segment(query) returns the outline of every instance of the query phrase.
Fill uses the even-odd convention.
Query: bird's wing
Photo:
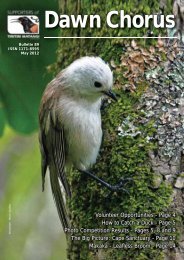
[[[40,133],[39,137],[40,143],[40,147],[42,158],[42,189],[44,190],[45,175],[46,173],[47,167],[49,167],[51,188],[61,222],[64,228],[69,226],[69,221],[66,208],[64,199],[62,194],[59,179],[61,182],[66,192],[66,194],[70,196],[70,191],[64,168],[65,167],[66,145],[64,133],[64,130],[61,124],[59,124],[56,106],[57,106],[57,100],[54,96],[52,89],[52,84],[45,92],[43,96],[41,104],[39,117],[40,123]]]

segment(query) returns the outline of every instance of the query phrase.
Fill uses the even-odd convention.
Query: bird
[[[25,16],[24,17],[20,17],[17,19],[12,19],[11,23],[12,22],[19,22],[23,27],[24,32],[27,33],[38,33],[38,24],[34,23],[33,22],[32,20]]]
[[[55,78],[48,84],[43,94],[40,105],[39,114],[39,138],[42,163],[42,191],[44,191],[45,176],[48,167],[49,168],[51,188],[61,223],[64,229],[70,226],[70,222],[68,216],[65,204],[65,195],[71,197],[70,185],[68,181],[67,175],[72,168],[76,169],[80,172],[87,175],[113,192],[122,189],[123,183],[121,180],[117,185],[111,185],[98,177],[89,170],[96,162],[99,152],[102,140],[101,104],[105,96],[109,97],[117,101],[116,95],[112,92],[113,80],[113,74],[108,64],[103,61],[100,57],[86,56],[76,60],[67,67],[57,74]]]

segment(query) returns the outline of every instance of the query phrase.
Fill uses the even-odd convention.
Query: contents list
[[[105,213],[94,213],[94,222],[99,224],[100,228],[90,228],[84,227],[78,228],[74,227],[65,229],[66,233],[70,234],[71,240],[86,241],[88,242],[89,249],[94,249],[101,248],[108,249],[106,248],[123,249],[135,248],[139,249],[152,248],[152,247],[160,249],[175,248],[176,246],[176,213],[161,212],[157,214],[149,213]]]

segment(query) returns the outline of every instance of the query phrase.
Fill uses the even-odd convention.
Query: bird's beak
[[[17,22],[21,22],[17,19],[11,19],[11,23]]]
[[[117,98],[115,94],[110,90],[108,91],[102,91],[105,95],[111,98],[116,101],[117,101]]]

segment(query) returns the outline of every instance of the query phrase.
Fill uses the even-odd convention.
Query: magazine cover
[[[184,199],[184,34],[184,0],[137,1],[98,0],[94,1],[81,0],[77,1],[47,0],[43,2],[35,1],[1,1],[0,74],[0,256],[2,260],[36,259],[41,260],[104,260],[145,260],[149,259],[162,260],[184,260],[184,231],[183,227]]]

